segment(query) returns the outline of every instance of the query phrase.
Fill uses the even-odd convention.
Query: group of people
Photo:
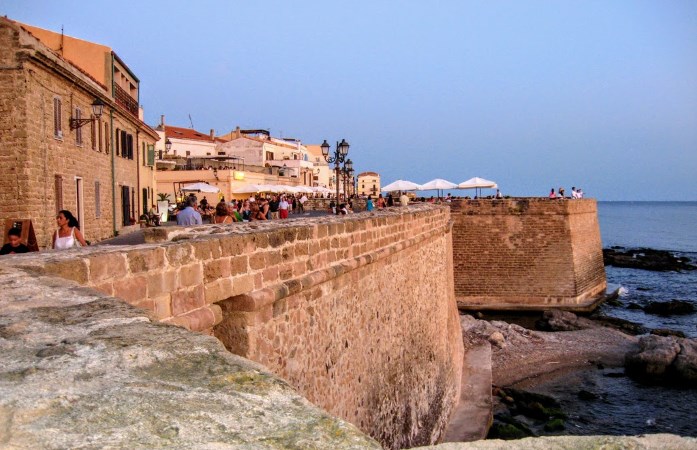
[[[52,240],[52,248],[61,250],[85,246],[89,245],[81,233],[78,221],[69,210],[60,210],[56,216],[57,230],[54,232]],[[30,250],[27,245],[21,242],[21,228],[13,227],[8,232],[8,243],[4,244],[0,250],[0,255],[28,253]]]
[[[275,195],[268,197],[258,196],[251,196],[245,200],[235,200],[228,202],[223,198],[216,204],[215,208],[210,207],[204,196],[199,207],[195,195],[189,195],[179,210],[175,213],[178,225],[192,226],[203,223],[203,216],[210,216],[210,223],[221,224],[266,220],[287,219],[292,212],[303,213],[304,209],[303,205],[309,199],[304,195],[297,196],[291,195]]]
[[[556,193],[553,187],[551,190],[548,197],[551,199],[563,199],[565,198],[580,199],[584,197],[584,194],[581,188],[572,187],[571,196],[567,198],[565,194],[565,189],[560,186]]]

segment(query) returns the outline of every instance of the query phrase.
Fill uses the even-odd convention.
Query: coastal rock
[[[625,356],[625,368],[627,373],[633,377],[653,382],[674,382],[693,385],[697,379],[697,344],[696,340],[652,335],[640,337],[639,344],[639,350],[630,352]]]
[[[674,300],[676,299],[666,302],[649,302],[646,307],[643,308],[646,313],[658,315],[679,315],[690,314],[696,311],[693,304],[689,302],[681,300]]]
[[[561,450],[592,449],[624,449],[647,450],[694,450],[697,446],[697,438],[679,436],[668,434],[649,434],[638,436],[561,436],[527,437],[521,439],[504,441],[496,439],[490,439],[470,442],[447,443],[426,447],[413,448],[416,450],[498,450],[502,449],[511,450],[530,450],[553,449]]]
[[[615,329],[624,333],[634,336],[645,334],[649,332],[647,328],[640,324],[623,319],[601,315],[594,315],[592,316],[593,321],[603,326]]]
[[[536,322],[536,327],[541,330],[546,331],[571,331],[598,327],[599,326],[590,320],[585,318],[579,317],[573,313],[566,311],[554,310],[543,311],[543,317]]]
[[[650,331],[650,335],[651,334],[659,336],[672,336],[681,338],[685,338],[686,336],[684,332],[677,330],[659,328],[657,329],[653,329]]]
[[[690,264],[690,259],[686,257],[676,257],[670,251],[657,250],[646,248],[629,249],[625,251],[621,248],[615,247],[608,249],[603,249],[603,254],[604,264],[619,267],[632,268],[655,271],[675,271],[696,270],[697,266]]]

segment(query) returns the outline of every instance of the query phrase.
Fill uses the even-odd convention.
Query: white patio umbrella
[[[206,183],[202,182],[195,183],[182,186],[181,190],[187,192],[196,191],[194,192],[212,193],[216,193],[220,191],[220,189],[216,187]]]
[[[405,191],[420,190],[421,186],[417,184],[410,181],[402,180],[396,180],[396,181],[385,186],[380,190],[384,192],[401,191]]]
[[[457,189],[458,185],[449,181],[442,179],[437,178],[430,181],[421,185],[419,191],[428,190],[436,190],[438,191],[450,189]],[[437,196],[440,197],[440,195]]]
[[[254,193],[261,192],[261,185],[253,184],[246,184],[236,188],[232,189],[233,194],[234,193]]]
[[[477,177],[474,177],[459,184],[458,187],[460,189],[475,189],[475,196],[479,189],[479,196],[481,196],[481,188],[490,188],[494,189],[498,187],[496,182]]]

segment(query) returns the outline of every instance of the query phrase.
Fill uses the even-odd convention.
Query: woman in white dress
[[[87,244],[79,229],[79,224],[77,220],[70,211],[64,210],[60,210],[56,217],[58,228],[54,234],[53,239],[53,249],[68,249],[81,246],[86,246]]]

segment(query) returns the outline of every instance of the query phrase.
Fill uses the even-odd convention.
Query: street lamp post
[[[343,138],[342,141],[336,143],[336,147],[332,155],[330,155],[330,146],[325,139],[321,145],[322,155],[327,163],[335,165],[334,169],[336,182],[336,201],[337,205],[336,209],[336,213],[339,214],[339,209],[338,207],[340,191],[339,186],[339,181],[341,176],[340,172],[341,172],[340,164],[344,163],[349,150],[349,145]]]
[[[348,200],[348,197],[351,193],[348,187],[348,183],[352,176],[353,172],[353,164],[351,159],[347,159],[344,164],[342,170],[341,169],[344,189],[345,200]]]

